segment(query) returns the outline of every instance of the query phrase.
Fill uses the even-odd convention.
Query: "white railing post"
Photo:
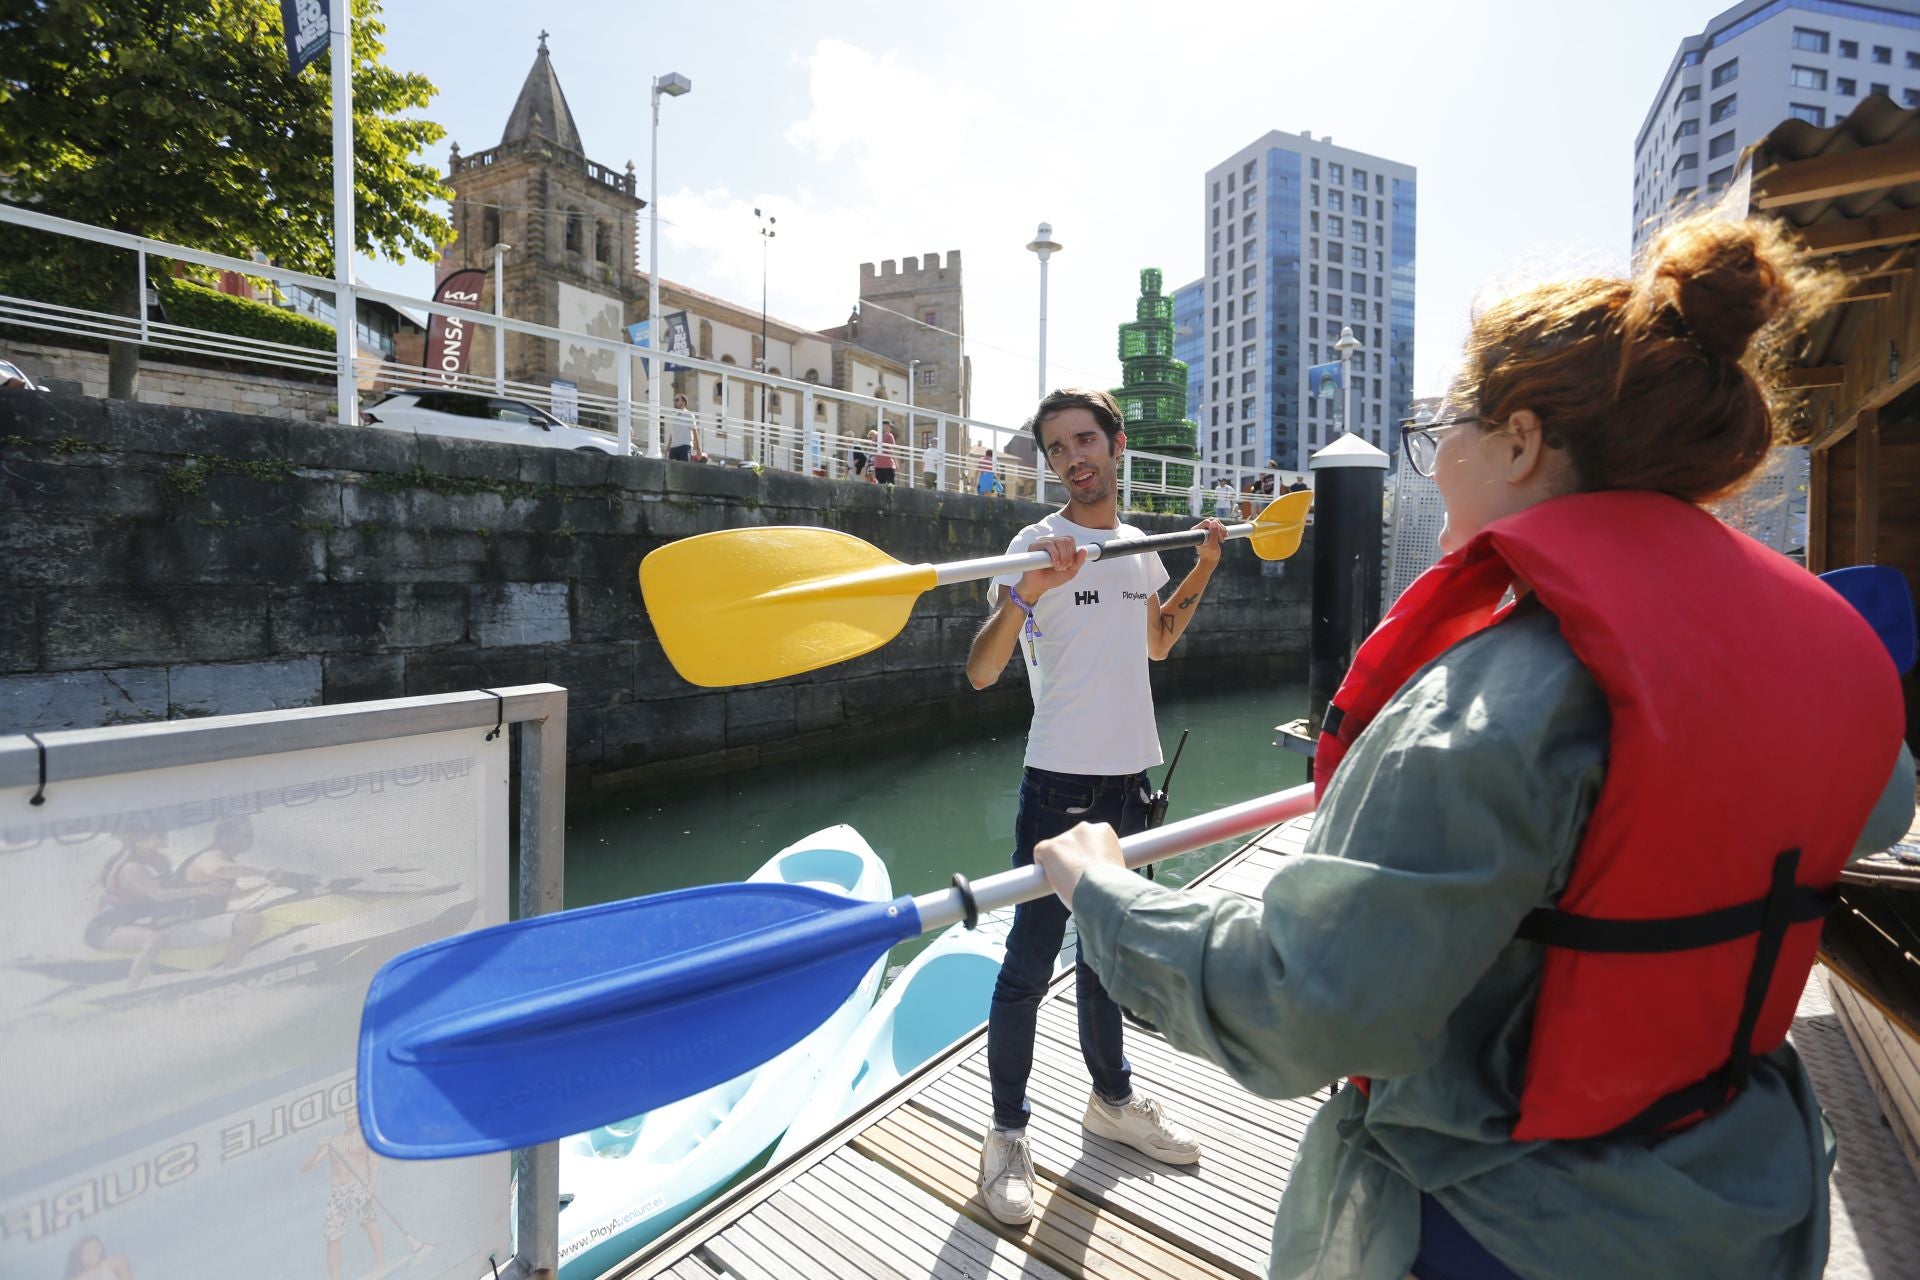
[[[629,456],[632,452],[633,437],[631,413],[631,400],[632,358],[628,352],[616,352],[618,368],[617,381],[618,386],[617,434],[620,457]]]
[[[334,266],[336,284],[335,305],[338,369],[337,392],[339,423],[350,426],[358,424],[358,400],[356,370],[357,308],[353,286],[353,257],[356,246],[353,137],[350,12],[347,0],[330,0],[330,52],[332,83],[333,198]]]
[[[800,400],[800,421],[799,434],[801,442],[801,472],[811,475],[816,463],[823,472],[825,468],[824,452],[825,448],[824,439],[819,442],[818,450],[814,448],[815,435],[814,418],[814,392],[810,388],[802,393]]]
[[[775,465],[772,443],[772,439],[766,412],[768,389],[763,377],[756,377],[756,383],[759,393],[759,411],[755,418],[756,456],[762,466],[770,467]],[[748,398],[750,402],[753,398],[750,393]]]
[[[147,255],[143,246],[138,252],[135,296],[139,315],[139,327],[140,339],[143,344],[149,340],[149,309],[146,301],[147,281]]]

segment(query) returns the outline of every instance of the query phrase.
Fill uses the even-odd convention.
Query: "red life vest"
[[[1563,496],[1494,523],[1415,581],[1364,643],[1328,709],[1314,763],[1316,789],[1323,792],[1348,747],[1411,676],[1448,648],[1505,616],[1499,601],[1516,579],[1528,584],[1607,699],[1611,719],[1607,775],[1556,907],[1532,912],[1517,935],[1546,946],[1515,1140],[1657,1132],[1701,1119],[1744,1087],[1751,1058],[1782,1044],[1811,965],[1831,891],[1890,773],[1905,727],[1898,676],[1871,627],[1816,577],[1685,502],[1643,491]]]

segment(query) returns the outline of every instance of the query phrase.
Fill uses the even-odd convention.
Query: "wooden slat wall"
[[[1834,395],[1837,418],[1842,425],[1859,410],[1881,407],[1920,376],[1920,275],[1913,273],[1893,276],[1890,299],[1853,304],[1866,312],[1845,353],[1843,382]],[[1889,379],[1889,351],[1897,351],[1900,363],[1899,377]]]

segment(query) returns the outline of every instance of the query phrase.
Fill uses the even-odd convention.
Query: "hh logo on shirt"
[[[1088,590],[1086,591],[1075,591],[1074,596],[1074,602],[1075,606],[1097,604],[1099,600],[1098,590]]]

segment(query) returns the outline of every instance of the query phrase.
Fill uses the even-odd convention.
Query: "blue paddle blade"
[[[911,896],[877,904],[792,884],[742,883],[689,889],[521,920],[429,944],[393,958],[374,976],[364,1008],[358,1053],[360,1121],[370,1147],[398,1158],[443,1158],[532,1146],[652,1109],[735,1077],[796,1043],[833,1013],[890,946],[921,931]]]
[[[1920,637],[1917,633],[1915,603],[1909,584],[1901,571],[1890,566],[1870,565],[1837,569],[1819,575],[1822,580],[1850,603],[1874,627],[1903,677],[1912,671],[1920,654]]]

